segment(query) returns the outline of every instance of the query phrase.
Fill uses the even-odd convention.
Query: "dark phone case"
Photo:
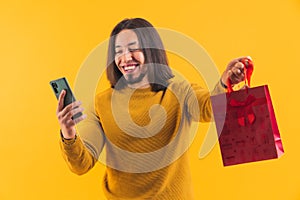
[[[68,83],[66,78],[64,77],[59,79],[51,81],[50,82],[51,88],[52,88],[54,92],[57,99],[58,99],[60,94],[62,90],[65,90],[66,92],[66,94],[64,98],[64,107],[75,101],[76,101],[75,96],[74,96],[70,87]],[[73,119],[77,118],[83,114],[80,112],[72,117]]]

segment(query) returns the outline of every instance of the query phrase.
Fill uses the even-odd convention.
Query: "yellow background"
[[[230,59],[243,55],[251,55],[255,63],[255,69],[252,82],[254,86],[265,84],[269,85],[277,119],[286,153],[279,159],[229,167],[223,167],[218,146],[204,159],[197,159],[203,136],[199,134],[191,148],[191,163],[196,199],[219,199],[248,200],[252,199],[293,200],[300,200],[300,149],[299,107],[300,27],[300,0],[256,0],[246,1],[238,0],[218,1],[214,0],[176,1],[155,0],[151,1],[136,0],[126,1],[63,1],[33,1],[0,1],[0,60],[1,66],[0,93],[1,97],[0,178],[0,200],[21,199],[63,199],[67,200],[92,199],[104,199],[101,184],[104,166],[100,163],[86,175],[80,177],[71,173],[62,159],[58,144],[58,125],[55,114],[56,101],[49,85],[50,80],[66,75],[72,86],[80,66],[91,50],[108,37],[115,24],[127,17],[144,17],[156,26],[176,30],[193,38],[207,50],[221,72]],[[98,59],[106,59],[100,55]],[[170,63],[176,65],[176,60]]]

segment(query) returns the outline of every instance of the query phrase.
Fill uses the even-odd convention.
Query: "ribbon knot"
[[[248,120],[249,124],[253,124],[256,118],[252,108],[252,104],[256,99],[253,95],[249,95],[246,100],[242,101],[238,101],[235,99],[231,99],[229,103],[230,106],[234,107],[238,107],[237,116],[238,114],[238,122],[241,126],[245,126],[246,124],[246,119]]]

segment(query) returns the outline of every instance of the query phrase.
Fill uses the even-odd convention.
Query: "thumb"
[[[232,74],[232,70],[228,69],[230,70],[226,70],[223,74],[221,78],[221,79],[224,84],[227,84],[228,80],[231,76]]]
[[[64,98],[66,94],[66,91],[64,90],[62,90],[59,96],[58,101],[57,113],[63,110],[64,106]]]

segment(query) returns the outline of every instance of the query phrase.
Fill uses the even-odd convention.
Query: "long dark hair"
[[[168,65],[168,62],[165,50],[161,39],[158,33],[151,23],[141,18],[135,18],[131,19],[125,19],[116,25],[112,32],[111,32],[108,49],[107,67],[106,71],[108,80],[110,81],[111,87],[116,89],[120,89],[126,86],[126,83],[118,84],[118,87],[116,87],[117,82],[122,80],[122,74],[119,70],[114,61],[115,53],[115,40],[118,33],[125,29],[129,29],[135,32],[138,38],[140,46],[145,58],[145,62],[148,66],[148,78],[151,85],[152,91],[157,91],[164,90],[168,85],[168,80],[174,77],[173,73]]]

